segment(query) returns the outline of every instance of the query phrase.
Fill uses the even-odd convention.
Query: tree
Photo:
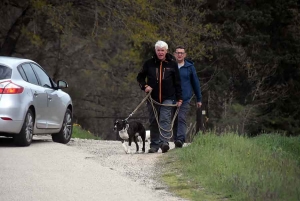
[[[266,129],[269,131],[273,129],[280,129],[281,125],[290,125],[291,119],[282,106],[284,102],[290,102],[296,92],[295,87],[299,87],[298,76],[298,64],[299,56],[298,52],[299,42],[299,38],[295,31],[299,28],[297,1],[283,1],[279,0],[273,1],[225,1],[218,1],[217,5],[207,16],[207,21],[212,23],[221,28],[221,36],[213,50],[215,55],[215,59],[218,59],[215,65],[227,72],[221,76],[232,83],[219,88],[228,93],[215,94],[221,101],[231,109],[234,104],[238,104],[244,107],[244,118],[240,118],[241,132],[252,133],[256,133]],[[294,105],[289,105],[294,114],[298,114],[299,109]],[[291,134],[296,134],[293,130],[292,126],[288,129],[286,127],[282,129]],[[232,118],[224,114],[224,107],[221,113],[222,118],[232,120]],[[281,117],[277,116],[280,112]],[[293,121],[299,121],[295,119]]]

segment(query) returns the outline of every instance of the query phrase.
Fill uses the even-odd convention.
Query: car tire
[[[72,135],[73,127],[73,120],[72,113],[70,109],[67,109],[66,113],[65,114],[61,129],[59,132],[59,133],[52,134],[52,140],[55,142],[66,144],[70,141]]]
[[[14,143],[18,146],[28,146],[31,144],[33,136],[34,118],[34,117],[33,113],[31,109],[29,109],[26,114],[23,125],[19,134],[14,135]]]

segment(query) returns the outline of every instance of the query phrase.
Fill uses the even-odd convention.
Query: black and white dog
[[[127,120],[116,120],[114,124],[114,130],[118,132],[121,139],[122,145],[126,153],[131,153],[130,148],[132,141],[136,144],[136,152],[140,151],[139,150],[139,146],[138,143],[139,139],[141,139],[143,144],[142,151],[145,152],[145,145],[146,139],[149,143],[150,134],[149,131],[147,133],[141,122],[133,121],[128,122]],[[125,143],[128,140],[129,149]]]

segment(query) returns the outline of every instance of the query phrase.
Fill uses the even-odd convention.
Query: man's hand
[[[183,102],[179,101],[176,103],[177,107],[179,107],[183,104],[181,103]]]
[[[197,108],[201,108],[202,104],[201,102],[197,102]]]
[[[145,92],[148,93],[153,90],[152,89],[150,86],[149,87],[148,85],[145,89]]]

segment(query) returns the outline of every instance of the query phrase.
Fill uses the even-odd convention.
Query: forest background
[[[204,117],[207,129],[212,129],[219,133],[231,131],[252,136],[262,133],[277,132],[289,135],[299,135],[300,125],[299,119],[300,113],[299,101],[300,77],[299,69],[300,53],[300,28],[299,1],[291,0],[173,0],[166,1],[154,0],[1,0],[0,5],[0,55],[23,57],[32,59],[42,65],[54,80],[65,79],[69,84],[67,91],[71,95],[74,105],[74,121],[103,139],[115,139],[116,135],[112,130],[115,119],[123,119],[129,116],[145,96],[137,84],[136,77],[144,61],[154,54],[154,45],[157,40],[165,40],[169,45],[169,52],[173,53],[177,45],[185,46],[189,58],[193,60],[200,80],[203,98],[203,107],[206,111]],[[147,124],[147,112],[144,104],[131,118],[140,120]],[[195,110],[192,108],[189,120],[192,124],[195,120]],[[195,107],[195,100],[192,100],[192,107]]]

